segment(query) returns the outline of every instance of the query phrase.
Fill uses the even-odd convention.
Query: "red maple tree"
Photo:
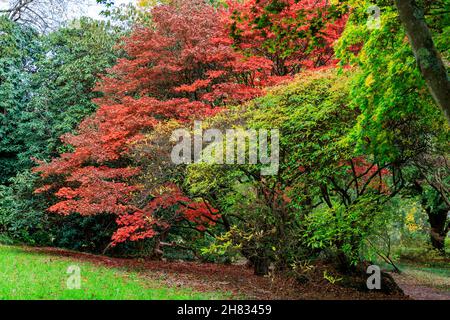
[[[318,68],[335,64],[333,45],[343,31],[347,20],[346,7],[339,5],[332,5],[328,0],[248,0],[244,1],[229,1],[229,22],[234,45],[242,51],[255,56],[263,57],[272,61],[272,72],[274,76],[282,76],[294,75],[301,70]]]
[[[119,228],[113,236],[113,244],[129,240],[133,241],[155,236],[155,230],[168,227],[164,222],[154,218],[154,213],[158,210],[176,206],[177,220],[186,219],[195,224],[200,231],[218,219],[217,212],[206,203],[192,200],[185,196],[179,188],[173,185],[167,185],[162,193],[154,195],[147,204],[138,206],[131,200],[141,191],[141,186],[133,183],[133,177],[139,174],[140,170],[132,166],[129,156],[131,145],[153,129],[157,124],[170,119],[185,122],[214,114],[224,103],[239,103],[261,94],[269,75],[270,61],[259,57],[247,57],[233,50],[224,19],[226,15],[224,9],[217,9],[200,0],[184,0],[158,6],[152,10],[153,28],[138,28],[128,37],[123,40],[127,58],[120,59],[97,86],[105,95],[96,101],[99,106],[98,111],[79,125],[78,133],[65,135],[62,140],[73,148],[73,152],[66,153],[48,163],[40,163],[36,170],[48,183],[35,191],[52,193],[59,199],[48,211],[65,215],[76,213],[87,215],[106,213],[116,214]]]

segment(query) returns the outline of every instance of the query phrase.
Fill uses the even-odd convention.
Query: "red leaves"
[[[174,91],[179,92],[186,92],[193,93],[200,89],[205,88],[207,88],[211,82],[210,78],[205,80],[199,80],[193,81],[195,82],[190,85],[182,85],[178,87],[175,88]]]
[[[229,84],[238,83],[251,91],[256,86],[264,87],[264,79],[269,75],[270,67],[264,59],[258,58],[247,58],[233,49],[226,22],[227,14],[223,8],[215,8],[206,4],[201,0],[190,0],[186,1],[175,1],[170,5],[162,5],[155,7],[152,11],[154,29],[137,28],[130,37],[124,39],[124,48],[131,59],[121,59],[115,67],[110,71],[114,78],[107,77],[103,79],[104,83],[98,89],[107,94],[103,101],[111,102],[133,94],[140,95],[149,95],[160,100],[166,100],[172,98],[186,98],[190,100],[202,101],[202,96],[208,93],[214,92],[213,96],[220,97],[218,84]],[[249,94],[245,92],[242,96],[233,95],[234,102],[241,102],[249,99]],[[224,100],[214,101],[215,105],[228,102]],[[257,83],[250,81],[257,78],[261,79]],[[241,73],[245,73],[246,77],[239,77]],[[253,94],[261,94],[261,91],[255,92]]]
[[[119,228],[113,236],[113,245],[127,241],[135,241],[153,237],[157,234],[157,230],[166,230],[170,229],[171,225],[180,221],[186,220],[195,224],[198,231],[203,231],[208,227],[213,225],[220,217],[215,209],[211,208],[206,202],[197,202],[192,200],[185,196],[177,186],[172,183],[162,187],[159,194],[142,210],[138,210],[132,214],[125,214],[120,216],[117,220]],[[175,208],[175,212],[170,221],[157,217],[156,213],[160,210],[168,209],[173,207]]]
[[[157,220],[150,215],[146,214],[142,211],[137,211],[132,214],[123,215],[117,218],[117,223],[119,226],[119,228],[114,234],[112,238],[113,241],[112,244],[114,246],[120,243],[128,241],[136,241],[154,237],[158,233],[152,228],[157,224]]]
[[[60,189],[59,190],[55,195],[61,198],[72,199],[76,197],[78,193],[74,190],[70,188],[65,187]]]
[[[116,179],[124,179],[135,175],[140,171],[132,168],[115,168],[102,167],[98,168],[92,167],[82,167],[66,177],[66,182],[78,186],[76,187],[62,187],[54,194],[62,200],[49,208],[49,211],[66,215],[73,213],[78,213],[82,215],[92,215],[102,213],[109,213],[122,214],[128,212],[132,207],[127,204],[131,199],[133,192],[138,190],[138,186],[131,186],[126,183],[113,181]]]
[[[211,225],[215,225],[216,221],[221,217],[218,213],[218,210],[210,207],[207,203],[203,202],[192,202],[183,206],[178,212],[183,215],[184,218],[190,221],[195,223],[199,227],[205,227]]]
[[[342,32],[348,16],[342,16],[337,19],[332,19],[332,8],[327,0],[248,0],[246,1],[229,1],[229,18],[228,23],[233,35],[235,45],[240,49],[253,55],[268,58],[273,62],[272,74],[279,76],[292,75],[303,69],[309,69],[334,64],[332,45]]]
[[[157,6],[153,11],[154,29],[136,29],[130,37],[124,39],[126,52],[129,58],[120,59],[98,86],[98,90],[104,92],[104,97],[95,101],[100,105],[96,114],[80,123],[77,135],[66,135],[61,139],[74,148],[73,152],[65,154],[49,163],[42,163],[35,169],[46,179],[53,179],[53,183],[35,192],[57,191],[53,194],[60,200],[48,210],[60,214],[78,213],[82,215],[92,215],[104,213],[113,213],[118,215],[119,228],[113,238],[114,243],[129,240],[133,241],[155,236],[155,225],[160,227],[163,222],[153,216],[159,210],[177,206],[177,220],[186,219],[203,227],[216,220],[210,215],[213,210],[182,195],[180,190],[176,187],[156,197],[143,207],[136,207],[133,200],[140,188],[133,183],[133,177],[139,174],[139,170],[128,167],[130,146],[161,121],[175,119],[182,122],[215,114],[216,105],[229,101],[240,102],[261,94],[261,89],[253,86],[262,82],[253,80],[265,78],[261,72],[265,67],[260,59],[246,59],[231,48],[227,33],[226,26],[220,22],[224,13],[222,9],[217,10],[200,0],[179,1],[172,6]],[[237,82],[239,72],[246,73]]]
[[[267,29],[257,30],[248,26],[248,22],[260,16],[267,1],[250,0],[242,4],[233,3],[231,8],[242,9],[244,20],[237,26],[243,29],[238,47],[247,54],[234,50],[235,41],[230,38],[231,11],[206,5],[203,0],[175,0],[169,5],[158,5],[152,11],[152,28],[138,28],[123,41],[127,58],[120,59],[98,85],[97,90],[103,92],[104,96],[96,101],[99,105],[97,112],[79,125],[77,134],[70,134],[62,137],[64,142],[73,147],[73,152],[63,154],[49,163],[40,163],[36,170],[49,183],[35,192],[52,192],[60,200],[48,209],[52,212],[63,214],[78,213],[82,215],[92,215],[106,213],[116,214],[119,227],[113,238],[113,244],[129,240],[134,241],[152,237],[161,229],[169,228],[171,224],[186,220],[193,224],[201,231],[215,223],[220,215],[205,202],[189,199],[174,185],[165,186],[166,190],[157,195],[148,203],[136,201],[140,188],[134,178],[139,175],[139,169],[129,167],[135,163],[130,154],[130,147],[158,124],[172,119],[184,122],[213,115],[220,107],[228,103],[240,103],[261,95],[264,87],[289,78],[288,72],[279,71],[279,67],[295,70],[300,65],[317,66],[309,63],[315,59],[324,64],[329,63],[332,52],[329,46],[339,33],[343,20],[336,27],[326,26],[323,31],[322,42],[326,45],[312,51],[308,50],[309,39],[287,39],[286,46],[293,53],[287,56],[277,51],[265,55],[259,53],[267,39],[275,39],[278,35]],[[297,19],[299,10],[309,10],[304,1],[298,2],[291,0],[287,8],[278,14],[279,27],[286,30],[293,27],[292,19]],[[175,214],[169,222],[156,216],[161,210],[174,210]],[[308,19],[312,19],[318,12],[308,12]],[[307,27],[299,26],[298,32],[307,31]],[[283,61],[278,66],[274,61]]]
[[[391,174],[388,169],[381,168],[376,164],[372,164],[368,162],[365,158],[361,156],[352,160],[353,165],[353,169],[349,169],[348,172],[351,173],[354,169],[354,174],[360,181],[359,183],[363,186],[373,189],[377,190],[382,193],[388,193],[389,189],[388,185],[385,180],[387,176]]]

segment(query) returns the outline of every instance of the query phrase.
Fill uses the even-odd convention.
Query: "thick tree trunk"
[[[419,181],[415,181],[413,189],[421,197],[421,201],[422,207],[427,214],[431,229],[430,230],[430,240],[433,247],[445,255],[445,240],[450,228],[450,222],[448,220],[449,207],[438,208],[446,202],[441,197],[438,203],[433,204],[435,205],[430,204]]]
[[[264,250],[257,252],[253,251],[256,249],[250,248],[246,248],[244,245],[241,250],[241,254],[247,259],[249,263],[248,266],[253,268],[254,270],[254,274],[257,275],[267,275],[269,272],[270,264],[271,262],[269,258],[264,252]]]
[[[435,47],[430,31],[425,20],[423,11],[416,2],[415,0],[394,0],[398,9],[400,18],[410,41],[414,54],[422,75],[424,78],[431,94],[438,105],[444,113],[450,123],[450,83],[446,68],[438,52]]]
[[[269,259],[262,257],[258,257],[253,259],[252,263],[254,267],[254,271],[255,275],[263,276],[268,274],[269,272],[270,263]]]
[[[448,210],[442,208],[441,210],[434,212],[427,210],[429,221],[431,227],[430,234],[430,238],[432,246],[440,252],[444,254],[445,252],[445,240],[447,236],[449,230],[449,226],[447,224]]]

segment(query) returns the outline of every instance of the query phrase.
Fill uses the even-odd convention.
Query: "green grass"
[[[170,288],[156,281],[143,279],[138,273],[103,267],[84,262],[42,254],[30,252],[21,248],[0,245],[0,299],[7,300],[15,299],[26,300],[52,300],[56,299],[67,300],[85,299],[90,300],[121,300],[125,299],[136,300],[209,299],[229,298],[228,294],[217,292],[204,293],[196,292],[188,288]],[[67,271],[69,267],[74,265],[80,267],[81,281],[80,289],[68,289],[67,282],[70,275]]]
[[[435,288],[443,291],[450,292],[450,268],[434,267],[421,267],[416,265],[406,264],[401,264],[401,270],[410,276],[414,277],[419,284]]]
[[[448,237],[446,240],[446,247],[447,255],[443,256],[431,248],[428,243],[412,244],[408,246],[399,247],[394,249],[396,257],[395,262],[396,266],[407,276],[414,279],[417,284],[434,288],[441,291],[450,292],[450,262],[449,264],[450,242]],[[383,262],[378,263],[386,270],[392,271],[393,267]]]

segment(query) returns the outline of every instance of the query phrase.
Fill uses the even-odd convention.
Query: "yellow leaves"
[[[346,3],[350,8],[356,8],[360,7],[361,8],[366,8],[369,4],[370,6],[370,2],[366,0],[347,0]],[[342,4],[342,1],[340,0],[331,0],[329,4],[336,5]]]
[[[365,80],[365,85],[366,87],[370,87],[374,84],[372,83],[375,83],[375,80],[372,73],[370,74],[369,75]]]
[[[141,8],[149,8],[153,7],[157,5],[164,4],[166,4],[170,2],[169,0],[137,0],[137,6]]]
[[[137,6],[140,7],[148,7],[148,4],[149,0],[138,0],[137,2]]]
[[[338,282],[340,282],[343,278],[338,277],[334,277],[331,273],[330,275],[327,271],[324,271],[323,274],[324,279],[325,279],[330,283],[334,285],[335,284]]]
[[[417,208],[414,207],[409,210],[405,218],[405,224],[408,230],[408,231],[413,232],[417,231],[419,228],[419,227],[415,221],[415,217],[414,216],[417,211]]]

